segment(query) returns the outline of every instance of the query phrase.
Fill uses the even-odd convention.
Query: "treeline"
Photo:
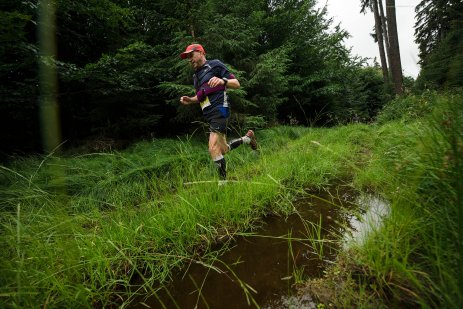
[[[459,0],[422,0],[416,8],[415,41],[418,45],[421,70],[416,82],[416,88],[420,90],[429,89],[446,89],[459,87],[463,87],[463,1]]]
[[[177,101],[181,94],[193,93],[191,68],[177,56],[190,42],[200,42],[205,46],[208,58],[222,59],[237,75],[242,85],[240,91],[231,92],[235,126],[265,126],[279,121],[306,124],[324,124],[345,121],[357,114],[366,119],[372,117],[385,101],[380,72],[375,69],[361,69],[361,60],[353,57],[341,42],[348,34],[338,27],[330,31],[331,20],[327,19],[325,10],[315,10],[314,1],[233,1],[229,0],[185,1],[59,0],[48,5],[55,3],[55,24],[48,24],[40,19],[38,1],[5,1],[1,6],[2,37],[1,52],[1,89],[2,147],[28,150],[41,148],[39,112],[40,86],[38,63],[56,68],[58,83],[56,96],[59,107],[63,140],[74,141],[90,137],[126,139],[152,134],[160,136],[191,128],[193,120],[202,120],[199,109],[180,107]],[[56,57],[48,57],[40,54],[39,26],[56,33]]]
[[[5,0],[0,5],[0,79],[0,98],[1,146],[4,152],[21,151],[36,151],[42,149],[41,133],[48,124],[40,121],[40,109],[44,99],[43,86],[50,91],[58,106],[62,140],[67,140],[66,147],[83,140],[108,138],[132,140],[144,136],[163,136],[197,128],[202,119],[199,109],[178,106],[179,95],[193,93],[191,68],[177,56],[189,43],[198,42],[205,46],[208,59],[218,58],[226,62],[240,80],[242,88],[231,93],[233,105],[232,125],[236,128],[245,126],[257,128],[281,122],[308,125],[330,125],[354,120],[367,121],[373,119],[384,103],[391,98],[391,88],[384,84],[380,67],[363,67],[364,60],[352,55],[342,42],[349,34],[327,17],[326,10],[316,9],[314,0],[283,0],[269,1],[221,0],[187,1],[165,0],[157,1],[135,0],[55,0],[27,1]],[[54,79],[43,72],[49,68],[56,73],[57,87],[47,87]],[[56,33],[56,45],[47,46],[47,37]],[[50,18],[42,18],[45,10]]]

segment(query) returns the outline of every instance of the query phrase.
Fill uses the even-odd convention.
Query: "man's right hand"
[[[194,97],[182,96],[180,99],[180,103],[184,105],[193,104],[193,103],[197,103],[198,101],[196,96]]]
[[[182,96],[180,99],[180,103],[186,105],[187,105],[191,103],[191,98],[187,96]]]

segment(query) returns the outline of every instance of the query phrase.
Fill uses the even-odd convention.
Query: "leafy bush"
[[[430,113],[434,105],[436,105],[437,95],[435,92],[427,91],[420,95],[411,95],[397,98],[387,103],[377,117],[377,121],[379,124],[383,124],[389,121],[396,120],[400,120],[405,122],[413,120],[424,116]]]

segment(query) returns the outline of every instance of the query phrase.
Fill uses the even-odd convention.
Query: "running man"
[[[220,60],[207,60],[205,51],[202,45],[198,44],[190,44],[180,56],[183,59],[187,59],[195,70],[194,79],[194,86],[197,94],[193,97],[185,96],[180,97],[180,103],[186,105],[199,103],[204,116],[210,127],[209,138],[209,151],[211,158],[217,167],[219,175],[222,180],[226,180],[226,162],[224,156],[227,152],[236,148],[242,144],[249,144],[253,150],[257,150],[257,144],[254,132],[250,130],[242,137],[231,141],[227,143],[226,138],[226,131],[230,114],[229,99],[226,92],[226,88],[237,89],[240,87],[240,83],[233,74],[229,72],[226,66]]]

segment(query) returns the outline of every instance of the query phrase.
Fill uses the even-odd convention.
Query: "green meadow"
[[[227,154],[229,180],[225,185],[219,182],[207,151],[207,136],[201,132],[175,139],[156,139],[139,142],[124,151],[78,154],[51,153],[45,156],[15,158],[0,168],[0,192],[1,204],[0,233],[2,248],[0,255],[0,307],[7,308],[66,307],[71,308],[127,306],[135,295],[156,293],[157,286],[170,280],[173,271],[193,262],[208,264],[208,258],[216,247],[217,239],[256,229],[264,216],[269,213],[287,215],[295,211],[293,199],[311,189],[320,189],[335,184],[346,185],[359,192],[375,192],[390,203],[391,211],[380,228],[371,232],[364,243],[339,252],[337,263],[329,269],[321,284],[330,291],[330,297],[319,299],[321,307],[332,304],[338,307],[378,307],[408,306],[458,308],[463,305],[463,176],[463,95],[425,93],[420,96],[409,96],[389,102],[374,124],[352,124],[327,128],[282,126],[256,131],[260,150],[254,153],[245,145]]]

